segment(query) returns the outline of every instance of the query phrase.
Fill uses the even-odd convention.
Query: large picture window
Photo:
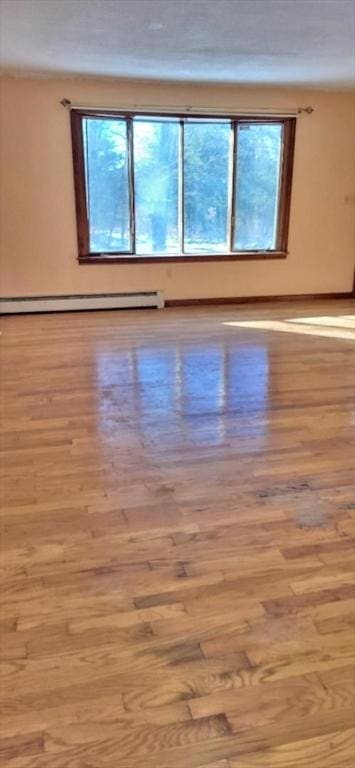
[[[79,254],[79,261],[178,260],[281,257],[286,255],[292,172],[295,126],[295,118],[239,118],[163,115],[123,115],[72,110],[71,114]]]

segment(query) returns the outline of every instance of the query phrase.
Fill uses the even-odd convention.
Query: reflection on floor
[[[0,746],[2,768],[351,768],[355,765],[354,724],[354,536],[355,532],[354,435],[354,304],[348,300],[312,304],[239,306],[9,317],[2,319],[2,570],[3,574],[1,695],[3,707]]]

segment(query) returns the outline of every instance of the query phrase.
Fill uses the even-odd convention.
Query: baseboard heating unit
[[[0,298],[0,314],[10,314],[85,310],[135,308],[148,307],[164,308],[164,294],[160,290],[152,292],[101,294],[69,295],[47,296],[18,297]]]

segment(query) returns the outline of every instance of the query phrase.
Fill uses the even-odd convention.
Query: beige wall
[[[81,80],[9,79],[2,81],[1,116],[2,161],[1,296],[163,289],[167,298],[187,298],[331,292],[351,291],[353,281],[355,240],[355,101],[352,93],[260,89]],[[64,96],[74,103],[109,106],[147,104],[237,107],[263,107],[288,108],[310,104],[316,109],[313,115],[298,118],[288,258],[281,261],[224,262],[180,264],[78,265],[76,258],[76,236],[69,114],[59,103]]]

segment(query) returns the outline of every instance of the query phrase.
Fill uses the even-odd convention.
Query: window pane
[[[237,126],[237,147],[236,198],[234,248],[238,250],[267,250],[276,248],[280,165],[282,141],[282,124],[250,124]]]
[[[140,254],[163,253],[180,253],[179,236],[179,136],[180,127],[178,121],[138,119],[134,121],[134,170],[135,192],[136,234],[136,252]]]
[[[90,235],[90,252],[110,252],[115,251],[124,252],[131,251],[129,189],[127,125],[126,120],[86,118],[83,122],[87,200]]]
[[[231,122],[211,122],[186,122],[184,132],[184,242],[186,253],[216,253],[229,251],[229,170],[231,146]]]

